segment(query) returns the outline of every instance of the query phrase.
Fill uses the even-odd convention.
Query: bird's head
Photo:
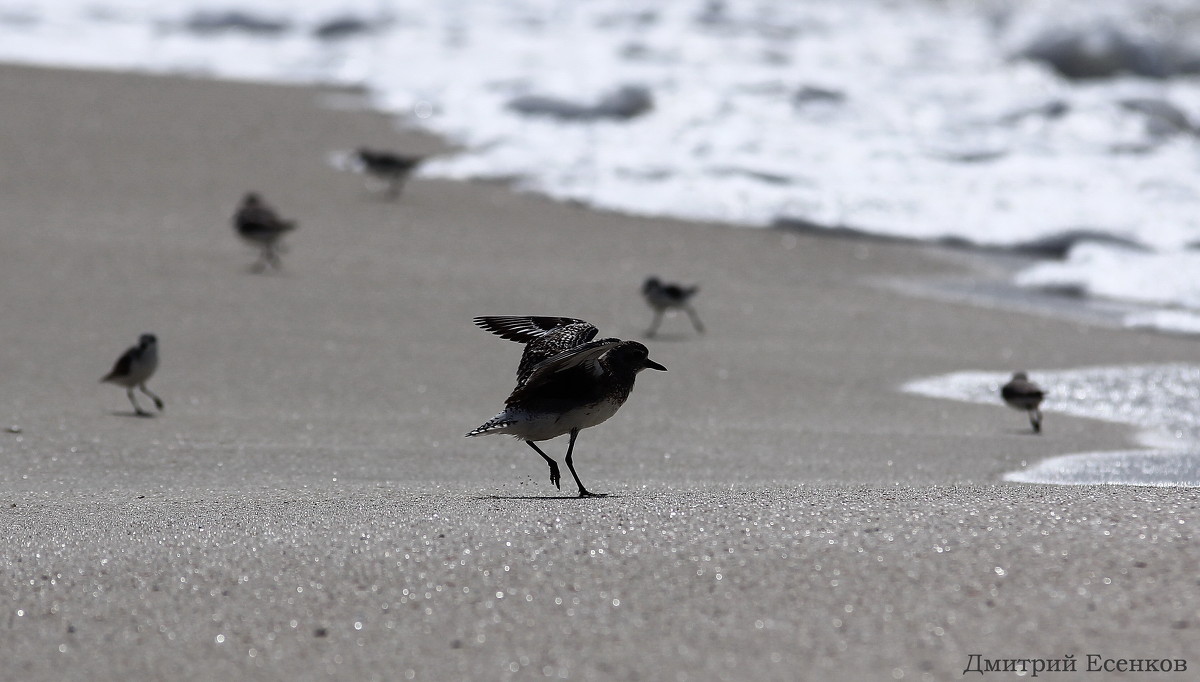
[[[138,344],[140,348],[147,348],[155,345],[157,341],[156,336],[150,333],[143,333],[139,338],[139,342]]]
[[[625,341],[613,348],[607,355],[607,360],[612,364],[633,369],[635,373],[647,368],[662,371],[667,371],[665,367],[660,364],[649,359],[647,346],[635,341]]]

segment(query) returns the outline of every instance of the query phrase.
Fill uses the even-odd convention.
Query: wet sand
[[[957,257],[935,249],[608,215],[518,194],[498,185],[415,180],[395,204],[327,165],[328,154],[363,144],[429,153],[445,147],[373,113],[322,108],[329,94],[311,89],[0,66],[0,289],[3,293],[1,424],[20,433],[0,432],[1,656],[14,679],[526,679],[765,680],[958,679],[974,653],[989,659],[1077,659],[1080,679],[1142,678],[1085,672],[1089,653],[1108,659],[1188,659],[1192,671],[1154,679],[1192,679],[1200,662],[1199,491],[1188,489],[1003,484],[1000,475],[1052,454],[1130,448],[1134,434],[1122,426],[1047,414],[1043,436],[1029,436],[1025,417],[1006,408],[935,401],[897,392],[906,379],[965,369],[1008,370],[1196,360],[1195,341],[901,296],[875,281],[958,270]],[[475,314],[554,314],[588,318],[606,335],[638,339],[652,317],[637,292],[645,275],[702,284],[695,304],[709,331],[701,337],[678,315],[647,346],[668,373],[643,373],[630,401],[612,421],[580,434],[574,459],[585,484],[610,498],[575,500],[569,479],[555,491],[538,456],[514,439],[461,437],[497,412],[512,386],[520,348],[472,327]],[[253,253],[233,236],[228,217],[248,189],[300,222],[280,273],[252,275]],[[163,364],[149,385],[168,402],[161,417],[136,419],[121,389],[96,382],[143,330],[158,334]],[[566,439],[543,445],[561,458]]]

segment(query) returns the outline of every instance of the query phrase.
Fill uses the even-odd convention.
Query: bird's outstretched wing
[[[603,371],[599,364],[601,356],[622,342],[619,338],[607,338],[582,344],[561,352],[544,360],[531,368],[527,377],[517,390],[528,390],[548,382],[563,372],[579,367],[586,373],[598,376]]]
[[[474,318],[475,325],[504,339],[520,343],[525,343],[559,329],[566,327],[578,327],[572,330],[572,338],[578,338],[574,345],[590,341],[598,332],[597,328],[586,321],[574,318],[554,316],[483,316]]]
[[[502,338],[526,344],[517,371],[518,386],[524,385],[536,367],[551,358],[592,341],[599,331],[593,324],[576,318],[549,316],[486,316],[473,319],[476,325]]]

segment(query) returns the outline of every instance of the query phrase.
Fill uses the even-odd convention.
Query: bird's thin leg
[[[654,309],[654,318],[650,327],[644,334],[648,337],[652,337],[655,335],[663,317],[663,311],[659,309]]]
[[[694,327],[698,333],[704,333],[705,329],[694,309],[690,305],[686,305],[684,308],[689,316]]]
[[[264,255],[267,262],[272,267],[277,270],[281,268],[281,261],[278,255],[275,245],[269,245],[264,251]]]
[[[1034,433],[1041,433],[1041,427],[1042,415],[1039,408],[1034,408],[1029,411],[1029,416],[1032,428]]]
[[[143,393],[152,398],[158,410],[161,411],[164,409],[164,403],[161,398],[149,390],[143,381],[139,386],[139,387]]]
[[[575,428],[570,431],[570,439],[568,449],[565,460],[569,469],[573,476],[579,490],[579,497],[605,497],[603,493],[599,494],[590,492],[586,489],[580,480],[573,466],[572,458],[573,448],[579,429]]]
[[[150,416],[149,412],[143,410],[137,402],[134,393],[134,387],[130,386],[127,390],[127,395],[131,403],[135,409],[135,413],[140,416]]]
[[[561,489],[559,468],[556,462],[542,451],[533,441],[528,440],[524,441],[539,454],[543,457],[548,464],[550,469],[550,481],[559,489]]]

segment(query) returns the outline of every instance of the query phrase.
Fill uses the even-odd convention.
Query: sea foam
[[[1005,476],[1006,480],[1035,483],[1156,485],[1161,486],[1200,486],[1200,411],[1200,366],[1181,364],[1111,366],[1063,370],[1029,371],[1030,377],[1047,391],[1042,411],[1130,424],[1138,428],[1138,440],[1149,449],[1072,454],[1051,458]],[[998,391],[1011,375],[992,372],[968,371],[915,380],[903,386],[904,391],[924,396],[996,405],[1005,411]],[[1046,418],[1045,429],[1053,429],[1052,418]]]
[[[7,4],[0,12],[0,60],[289,82],[350,84],[366,87],[375,105],[454,141],[463,151],[435,160],[422,172],[445,178],[504,178],[524,189],[618,211],[763,226],[792,221],[920,240],[951,239],[1009,248],[1068,235],[1099,235],[1141,248],[1071,239],[1065,262],[1041,265],[1019,276],[1024,285],[1149,303],[1132,325],[1174,326],[1172,311],[1199,309],[1192,273],[1200,271],[1200,193],[1194,178],[1200,164],[1200,81],[1192,71],[1200,64],[1200,12],[1190,0],[1132,3],[1121,0],[1047,0],[934,3],[923,0],[797,1],[786,0],[463,0],[436,4],[417,0],[189,0],[162,4],[146,0],[50,0]],[[604,115],[606,102],[623,91],[643,93],[646,99],[623,115]],[[600,115],[563,116],[531,102]]]

